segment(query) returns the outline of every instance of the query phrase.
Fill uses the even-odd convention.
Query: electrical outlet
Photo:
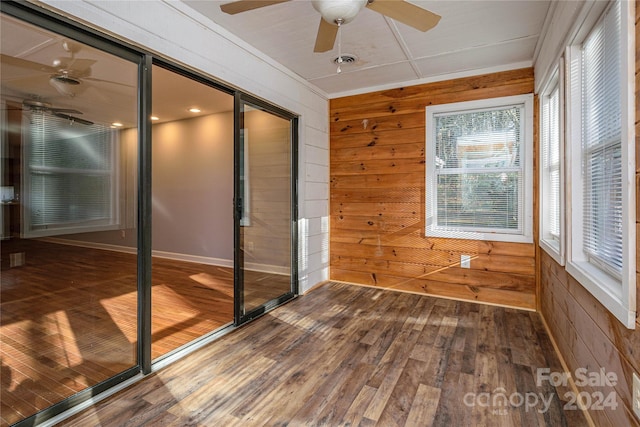
[[[461,255],[461,259],[460,264],[461,268],[470,268],[470,264],[471,256],[469,255]]]
[[[246,245],[246,250],[249,251],[254,251],[254,242],[250,241],[248,241]]]
[[[25,262],[26,257],[25,252],[19,252],[17,253],[11,253],[9,256],[10,264],[10,268],[19,267],[25,264],[26,260]]]
[[[633,373],[633,381],[632,398],[632,402],[633,410],[636,416],[640,420],[640,377],[637,373]]]

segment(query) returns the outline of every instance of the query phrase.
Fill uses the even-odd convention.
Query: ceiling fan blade
[[[48,109],[51,111],[55,114],[57,113],[80,114],[84,114],[80,111],[75,109],[59,108],[52,107]]]
[[[233,2],[224,4],[220,6],[221,10],[226,13],[231,15],[256,9],[276,4],[291,1],[289,0],[241,0]]]
[[[328,51],[333,49],[339,27],[337,25],[331,24],[326,21],[322,18],[320,18],[320,22],[316,39],[315,47],[314,48],[314,52],[319,53]]]
[[[402,0],[374,0],[367,4],[367,8],[371,9],[388,17],[424,32],[429,30],[437,25],[441,17],[434,13]]]
[[[85,125],[92,125],[95,123],[88,120],[83,119],[75,117],[65,114],[57,112],[53,112],[52,114],[57,117],[68,120],[72,122],[76,122]]]
[[[34,99],[27,99],[22,102],[22,107],[31,110],[51,111],[54,114],[59,113],[80,114],[84,114],[80,111],[75,109],[69,108],[61,108],[53,107],[47,102]]]
[[[51,73],[57,72],[59,70],[57,68],[47,65],[7,55],[3,54],[0,54],[0,63],[13,66],[24,68]]]
[[[84,81],[99,83],[103,83],[110,84],[127,88],[134,88],[137,86],[133,85],[109,80],[99,79],[91,77],[82,78],[83,82]]]
[[[96,63],[96,61],[91,59],[77,58],[68,58],[71,60],[67,62],[61,62],[60,69],[70,69],[75,70],[80,73],[83,77],[90,74],[90,69],[92,65]]]

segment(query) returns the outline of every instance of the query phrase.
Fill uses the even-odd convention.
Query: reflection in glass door
[[[233,262],[233,171],[234,97],[230,94],[196,80],[187,75],[154,64],[152,98],[152,216],[152,340],[151,357],[156,360],[199,338],[233,322],[234,285]]]
[[[137,226],[138,113],[137,108],[139,57],[109,45],[109,52],[93,47],[97,40],[64,27],[65,35],[53,32],[5,14],[4,9],[0,17],[1,46],[0,65],[1,85],[0,90],[1,198],[0,367],[1,389],[0,426],[26,421],[31,426],[40,412],[52,406],[58,413],[74,401],[90,397],[87,389],[103,387],[137,372],[138,313]]]
[[[292,273],[295,269],[292,258],[294,233],[292,207],[293,161],[292,138],[294,134],[295,119],[284,114],[277,114],[259,103],[241,101],[239,111],[239,126],[237,138],[237,167],[239,174],[236,196],[236,220],[239,225],[236,244],[237,256],[236,272],[237,276],[236,315],[238,324],[248,320],[294,295]]]

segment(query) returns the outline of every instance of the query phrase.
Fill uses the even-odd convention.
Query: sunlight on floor
[[[189,278],[201,284],[206,286],[211,287],[216,290],[233,299],[234,292],[233,285],[222,281],[207,273],[200,273],[189,276]]]

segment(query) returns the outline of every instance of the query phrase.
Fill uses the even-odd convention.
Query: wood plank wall
[[[541,310],[543,316],[563,358],[572,372],[579,368],[586,368],[592,372],[602,368],[617,375],[618,383],[614,388],[618,405],[617,409],[594,410],[588,411],[597,426],[640,426],[640,421],[633,416],[631,402],[632,372],[640,373],[640,318],[636,317],[636,330],[627,329],[572,277],[545,252],[541,250]],[[640,216],[640,8],[640,1],[636,1],[636,122],[635,126],[636,138],[636,221]],[[636,240],[637,258],[637,307],[640,307],[640,240]],[[608,393],[610,389],[599,387],[585,387],[581,390],[590,394],[599,391]],[[640,236],[640,223],[636,222],[637,236]]]
[[[382,91],[330,100],[330,276],[332,280],[349,282],[452,298],[534,309],[536,304],[535,263],[535,245],[425,237],[425,107],[431,105],[531,93],[534,89],[533,68],[522,69]],[[471,269],[460,269],[460,254],[471,254]]]

